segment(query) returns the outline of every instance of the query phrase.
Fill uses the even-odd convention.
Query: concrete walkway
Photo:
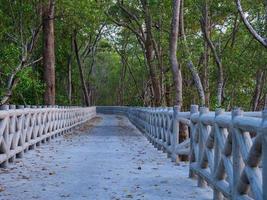
[[[9,166],[8,169],[0,169],[0,200],[29,200],[33,199],[44,200],[60,200],[64,199],[71,200],[111,200],[134,199],[146,200],[191,199],[211,199],[212,193],[210,189],[203,189],[196,187],[197,182],[192,180],[188,179],[188,164],[176,165],[166,158],[166,155],[156,150],[136,128],[124,117],[112,115],[100,115],[85,125],[75,130],[72,134],[68,134],[25,154],[24,158]]]

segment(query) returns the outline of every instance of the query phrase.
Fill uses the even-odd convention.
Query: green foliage
[[[35,71],[31,68],[28,68],[17,75],[17,76],[20,80],[18,84],[13,93],[14,94],[12,99],[14,104],[22,105],[27,104],[31,105],[34,104],[38,104],[42,105],[43,103],[42,99],[44,91],[44,85],[40,78],[40,75]]]
[[[88,87],[92,95],[92,103],[100,105],[150,105],[153,100],[153,95],[149,70],[144,54],[144,50],[137,33],[141,34],[140,25],[144,34],[147,34],[144,29],[145,17],[141,2],[137,0],[132,1],[58,0],[56,4],[55,32],[56,56],[56,98],[57,104],[69,104],[80,105],[84,103],[79,72],[74,51],[72,49],[72,40],[76,32],[80,56],[89,49],[88,54],[82,58],[83,70]],[[266,80],[266,65],[267,53],[258,42],[254,40],[241,21],[234,2],[229,0],[208,1],[211,26],[211,39],[215,45],[223,64],[225,84],[224,89],[223,107],[230,109],[235,106],[241,106],[246,109],[250,109],[252,97],[254,93],[256,81],[256,74],[258,70],[264,71]],[[20,63],[23,47],[21,43],[29,38],[32,30],[41,23],[40,12],[40,4],[35,1],[12,1],[2,0],[0,4],[0,98],[6,93],[8,79]],[[185,29],[188,45],[191,55],[188,57],[184,49],[184,45],[180,39],[178,46],[177,57],[182,69],[183,79],[183,89],[184,109],[188,109],[192,103],[198,104],[199,100],[197,92],[193,82],[191,74],[186,65],[189,57],[196,66],[203,83],[204,72],[203,59],[204,41],[199,22],[203,14],[204,1],[196,0],[185,1],[184,15],[185,21]],[[154,54],[154,60],[156,75],[160,82],[164,92],[162,96],[162,106],[171,105],[174,95],[172,76],[169,61],[169,40],[172,5],[172,0],[148,0],[149,13],[152,20],[152,33],[160,54],[160,60]],[[15,76],[19,81],[13,93],[9,103],[22,104],[42,104],[44,88],[42,62],[29,66]],[[265,8],[262,0],[258,0],[252,3],[248,0],[241,1],[245,11],[249,14],[248,18],[257,31],[267,37],[265,15]],[[217,89],[218,70],[212,53],[209,49],[209,57],[208,68],[209,74],[210,106],[212,110],[217,107],[216,93]],[[72,69],[72,102],[68,102],[68,63],[70,56]],[[36,59],[42,55],[42,38],[40,34],[32,57]],[[266,84],[263,84],[262,92],[260,98],[260,103],[263,104],[263,95],[267,90]],[[167,88],[171,89],[168,97]],[[167,98],[172,99],[168,104]],[[236,28],[236,32],[232,31]],[[135,19],[130,14],[134,15]]]

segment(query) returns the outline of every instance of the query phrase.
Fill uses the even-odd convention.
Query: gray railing
[[[203,187],[207,185],[212,186],[214,193],[214,199],[219,200],[226,198],[233,199],[246,199],[267,200],[267,110],[262,112],[244,112],[237,108],[231,112],[224,112],[221,108],[212,113],[205,107],[198,109],[198,106],[193,105],[190,112],[180,112],[179,107],[169,108],[153,108],[131,107],[97,107],[97,112],[108,114],[122,114],[128,117],[131,122],[144,133],[154,146],[167,152],[173,160],[177,160],[178,155],[190,155],[190,165],[189,174],[190,178],[197,177],[199,187]],[[191,138],[179,144],[179,124],[181,123],[188,128],[190,137]]]
[[[21,158],[25,152],[38,146],[42,143],[44,143],[70,130],[74,127],[92,118],[96,115],[96,111],[95,107],[89,107],[85,108],[79,107],[64,107],[52,106],[48,107],[34,106],[28,106],[2,105],[0,112],[0,166],[5,167],[9,162],[13,162],[16,157]]]

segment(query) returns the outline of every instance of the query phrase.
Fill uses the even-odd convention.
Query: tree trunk
[[[143,9],[145,13],[145,23],[146,31],[145,50],[145,54],[148,66],[149,66],[149,70],[151,79],[154,96],[154,100],[155,106],[160,106],[161,104],[161,92],[160,83],[157,76],[156,71],[155,63],[153,62],[154,60],[154,49],[152,31],[152,20],[150,14],[147,0],[142,0]]]
[[[54,37],[54,16],[55,4],[55,0],[49,0],[47,3],[43,3],[42,9],[43,31],[43,54],[44,76],[44,81],[46,85],[44,96],[44,100],[45,104],[50,105],[54,105],[55,103],[55,58]]]
[[[205,27],[206,27],[206,22],[203,18],[201,21],[200,19],[201,24],[201,28],[203,33],[204,38],[206,41],[211,50],[212,53],[216,64],[218,69],[217,71],[218,75],[217,76],[217,107],[221,107],[222,105],[223,90],[224,84],[224,75],[222,61],[220,57],[218,52],[217,52],[216,48],[213,43]],[[207,10],[207,2],[205,2],[205,9],[203,9],[204,16]]]
[[[181,70],[178,62],[176,53],[177,51],[177,45],[179,29],[179,21],[181,0],[173,0],[173,12],[171,25],[170,42],[170,48],[169,57],[172,71],[174,84],[175,96],[175,100],[174,104],[177,105],[181,106],[182,104],[182,79]]]
[[[77,63],[79,70],[81,84],[83,92],[85,104],[86,106],[90,106],[90,99],[87,87],[84,76],[84,74],[81,61],[80,58],[78,47],[77,40],[77,35],[75,31],[74,36],[74,47]]]
[[[119,89],[120,87],[119,96],[119,105],[123,106],[124,104],[124,94],[125,86],[124,81],[125,83],[125,78],[127,67],[127,58],[125,58],[125,50],[123,50],[123,52],[121,56],[121,62],[122,66],[120,76],[120,82]]]
[[[253,97],[251,103],[251,109],[252,111],[256,111],[259,103],[260,98],[262,91],[262,85],[264,74],[265,73],[261,70],[258,70],[256,76],[256,83],[254,92]]]
[[[204,69],[203,76],[203,86],[205,93],[205,103],[208,108],[210,104],[210,98],[209,81],[209,48],[208,44],[206,40],[204,40],[204,58],[203,65]],[[209,29],[210,25],[209,16],[208,7],[207,3],[205,3],[205,7],[204,9],[205,11],[203,15],[204,15],[205,25],[204,29],[206,30],[208,35],[210,36],[210,32]]]
[[[184,6],[184,2],[185,1],[181,0],[180,11],[180,18],[179,23],[180,21],[180,34],[183,41],[187,58],[187,66],[189,70],[190,71],[196,88],[199,96],[200,104],[202,106],[206,105],[205,104],[205,95],[202,83],[199,75],[198,72],[191,59],[191,53],[189,50],[187,43],[187,41],[184,29],[184,11],[183,13]]]
[[[68,99],[70,106],[72,103],[72,61],[73,45],[73,37],[71,37],[71,49],[70,53],[68,57]]]
[[[165,96],[166,106],[168,107],[172,106],[171,97],[170,98],[171,94],[171,89],[170,84],[168,80],[168,78],[166,78],[165,89]]]

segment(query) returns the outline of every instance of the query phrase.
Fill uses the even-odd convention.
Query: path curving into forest
[[[207,189],[197,188],[196,181],[188,179],[188,165],[184,164],[176,165],[169,160],[164,153],[160,152],[154,148],[138,130],[123,116],[109,115],[99,115],[84,126],[76,129],[71,133],[57,139],[48,144],[43,145],[35,150],[28,152],[23,159],[17,161],[6,169],[0,169],[0,200],[19,200],[23,199],[58,200],[64,199],[77,200],[107,200],[138,199],[142,200],[195,199],[212,199],[212,193],[211,189]]]

